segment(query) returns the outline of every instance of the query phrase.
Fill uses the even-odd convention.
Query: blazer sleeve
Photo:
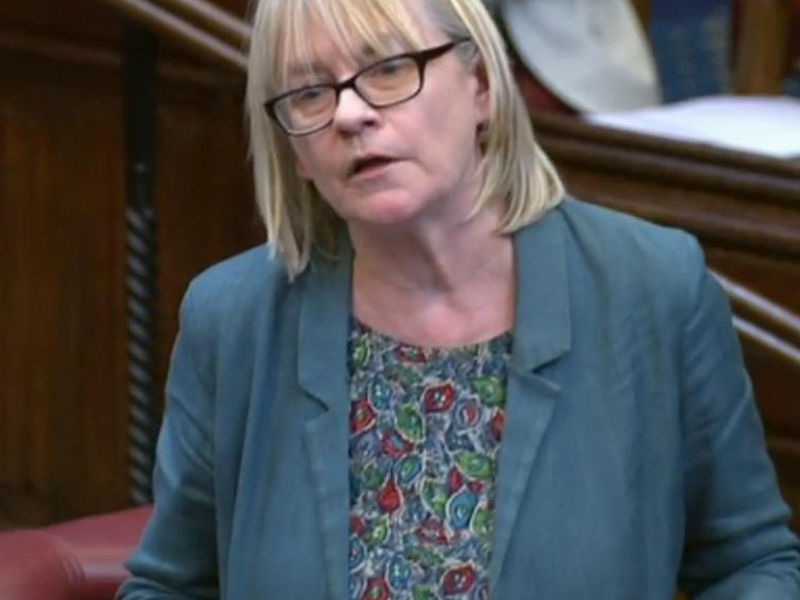
[[[202,358],[211,351],[207,340],[203,339],[200,325],[209,326],[195,312],[191,285],[181,305],[179,332],[173,348],[166,389],[166,411],[158,442],[154,480],[155,509],[138,548],[126,564],[132,576],[118,591],[117,600],[172,599],[185,598],[202,599],[218,597],[213,454],[213,384],[210,376],[209,361]]]
[[[774,470],[766,450],[763,431],[725,293],[706,269],[702,252],[693,241],[689,269],[692,291],[689,295],[682,334],[681,379],[686,530],[684,554],[679,577],[679,586],[697,600],[800,600],[800,558],[797,540],[789,528],[790,513],[780,494]]]

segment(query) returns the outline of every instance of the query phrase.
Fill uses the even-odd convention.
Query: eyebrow
[[[288,71],[289,77],[300,77],[309,74],[317,74],[330,71],[324,63],[315,60],[310,63],[291,63]],[[378,53],[374,46],[365,42],[362,46],[359,53],[360,59],[377,57]],[[385,36],[389,42],[391,36]]]
[[[298,77],[312,73],[318,73],[326,70],[326,66],[317,61],[313,61],[311,64],[301,63],[291,63],[288,73],[290,77]]]

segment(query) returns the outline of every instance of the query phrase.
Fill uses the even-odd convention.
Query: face
[[[424,86],[417,96],[406,102],[386,108],[375,109],[365,102],[351,89],[342,90],[331,126],[311,135],[292,139],[297,172],[302,178],[312,181],[320,194],[351,227],[411,226],[425,222],[455,223],[467,217],[480,185],[479,154],[476,136],[478,126],[487,120],[488,96],[484,78],[477,67],[466,65],[451,51],[429,62],[425,69]],[[314,62],[323,69],[318,75],[320,82],[342,81],[377,59],[367,55],[355,61],[341,53],[320,27],[312,28]],[[427,48],[451,41],[430,24],[430,19],[415,13]],[[398,45],[397,54],[410,49]]]

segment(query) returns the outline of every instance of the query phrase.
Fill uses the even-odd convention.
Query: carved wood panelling
[[[0,213],[0,403],[0,526],[37,525],[127,505],[127,420],[124,192],[124,159],[120,61],[116,47],[90,42],[80,44],[67,38],[50,38],[50,47],[20,43],[0,45]],[[190,277],[208,265],[261,240],[260,229],[252,201],[241,111],[241,79],[183,63],[173,54],[163,71],[159,123],[157,202],[159,212],[160,278],[159,390],[163,385],[164,373],[175,331],[178,302]],[[37,39],[34,31],[13,40]]]

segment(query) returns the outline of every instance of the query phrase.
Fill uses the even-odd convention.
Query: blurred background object
[[[603,112],[635,109],[661,103],[661,93],[656,68],[645,33],[629,0],[493,0],[494,7],[506,31],[510,43],[519,59],[528,71],[567,106],[579,112]]]

